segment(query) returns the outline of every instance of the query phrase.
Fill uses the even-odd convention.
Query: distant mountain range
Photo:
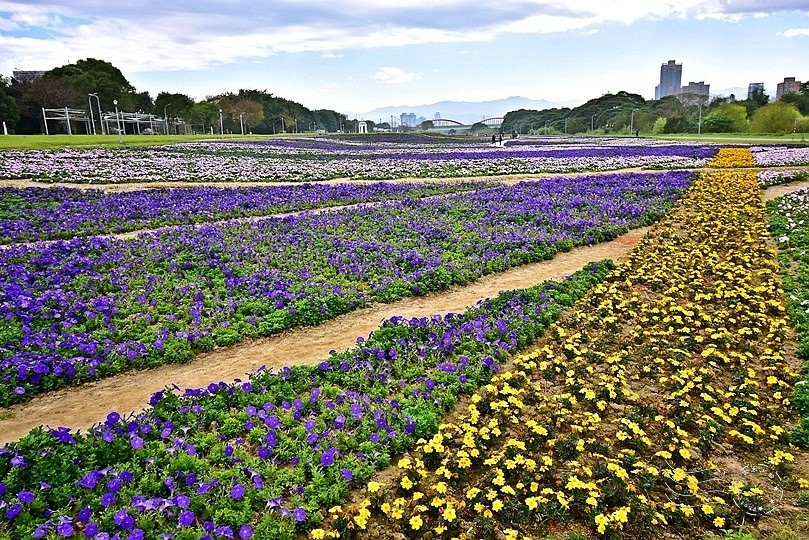
[[[472,124],[483,119],[493,117],[501,117],[509,112],[521,109],[540,110],[552,108],[573,107],[581,104],[581,102],[553,102],[545,100],[534,100],[518,96],[514,96],[503,99],[475,102],[453,101],[445,101],[423,105],[409,105],[381,107],[364,113],[357,113],[356,118],[378,122],[390,122],[392,115],[398,125],[401,114],[414,113],[417,118],[422,117],[428,120],[432,120],[438,112],[441,118],[456,120],[468,124]]]

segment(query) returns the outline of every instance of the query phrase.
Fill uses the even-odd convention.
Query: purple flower
[[[88,507],[84,507],[78,512],[77,516],[77,520],[83,523],[87,523],[92,515],[92,509]]]
[[[7,508],[5,515],[7,519],[11,520],[15,518],[21,513],[22,507],[20,504],[13,504]]]
[[[84,534],[86,538],[91,538],[95,537],[98,532],[98,524],[91,522],[86,524],[84,528]]]
[[[338,453],[338,449],[334,447],[331,447],[324,452],[321,456],[320,461],[322,466],[327,467],[333,465],[333,464]]]
[[[115,513],[113,517],[113,523],[126,530],[131,530],[134,526],[134,519],[127,513],[126,509],[121,509]]]
[[[69,519],[60,520],[60,521],[57,525],[56,530],[59,536],[64,537],[69,537],[73,536],[74,530],[73,526],[69,520]]]
[[[307,519],[307,515],[306,511],[302,508],[301,507],[297,507],[292,510],[292,514],[294,518],[297,522],[302,522],[306,520]]]
[[[101,505],[107,508],[114,504],[116,500],[116,494],[108,492],[101,496],[100,501]]]
[[[246,493],[245,487],[241,484],[237,484],[232,486],[230,490],[230,494],[233,499],[237,500],[242,499],[245,495],[245,491]]]
[[[241,540],[248,540],[252,538],[253,534],[253,528],[247,524],[243,524],[239,529],[238,535]]]
[[[342,477],[347,481],[350,482],[353,480],[353,475],[352,471],[346,468],[341,468],[340,472]]]
[[[18,492],[18,499],[22,502],[28,504],[29,504],[34,501],[35,497],[35,496],[32,492],[25,490]]]
[[[132,530],[127,537],[127,540],[143,540],[145,537],[144,531],[138,528]]]
[[[143,448],[144,442],[142,438],[138,436],[133,436],[131,439],[131,447],[136,450]]]
[[[193,511],[188,510],[184,510],[179,514],[178,522],[181,527],[188,527],[192,525],[195,520],[195,515]]]

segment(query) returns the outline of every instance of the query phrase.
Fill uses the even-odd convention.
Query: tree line
[[[90,58],[49,70],[36,80],[20,80],[0,75],[0,122],[4,121],[9,132],[19,134],[45,133],[42,109],[66,108],[110,112],[117,108],[121,111],[151,115],[164,120],[158,126],[171,132],[206,132],[256,133],[265,134],[285,132],[323,130],[330,132],[343,131],[356,131],[357,122],[333,110],[311,110],[299,103],[276,96],[265,90],[247,89],[207,97],[199,102],[182,93],[160,92],[154,98],[147,92],[138,92],[119,69],[106,61]],[[63,122],[49,123],[51,133],[67,130]]]
[[[502,129],[507,132],[556,134],[560,133],[579,134],[593,131],[601,133],[632,134],[638,132],[659,134],[672,133],[805,133],[809,132],[809,83],[803,83],[800,93],[790,93],[773,102],[763,90],[754,90],[746,100],[737,99],[734,95],[713,97],[691,94],[668,96],[658,100],[646,100],[640,95],[622,91],[592,99],[575,108],[557,108],[541,110],[521,110],[509,112],[504,118]]]
[[[42,77],[28,81],[0,76],[0,119],[11,133],[30,134],[45,132],[42,109],[61,108],[89,109],[94,102],[103,111],[119,110],[153,115],[164,120],[163,128],[170,132],[202,132],[261,133],[302,132],[315,130],[356,132],[358,121],[331,110],[311,110],[299,103],[273,95],[266,90],[248,89],[207,97],[199,102],[182,93],[161,92],[154,98],[147,92],[138,92],[117,67],[103,60],[89,58],[46,71]],[[799,93],[788,94],[773,103],[763,90],[756,90],[745,100],[737,99],[734,95],[713,97],[690,94],[665,97],[659,100],[646,100],[640,95],[622,91],[592,99],[577,107],[507,112],[501,129],[506,132],[579,134],[593,131],[603,133],[772,133],[809,132],[809,83],[804,83]],[[370,132],[375,128],[390,129],[389,125],[368,123]],[[54,123],[50,132],[67,129],[63,123]],[[482,123],[471,130],[490,131]]]

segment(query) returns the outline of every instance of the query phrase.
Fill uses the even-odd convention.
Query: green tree
[[[153,113],[162,117],[164,113],[170,118],[177,117],[185,119],[190,119],[191,113],[195,103],[193,99],[184,94],[176,93],[160,92],[155,99]]]
[[[108,62],[92,58],[78,61],[74,64],[67,64],[48,71],[46,75],[63,81],[71,85],[82,98],[83,102],[87,101],[87,94],[96,93],[104,110],[110,111],[114,109],[113,100],[117,100],[119,109],[129,111],[136,110],[135,106],[137,101],[135,90],[120,70]]]
[[[15,99],[10,95],[8,95],[4,89],[0,88],[0,124],[5,123],[7,131],[15,131],[16,126],[20,119],[20,112]],[[0,134],[2,134],[2,127],[0,126]]]
[[[792,104],[799,110],[801,114],[805,116],[809,115],[809,94],[797,93],[790,93],[783,96],[780,101]]]
[[[750,128],[753,133],[792,133],[795,128],[796,119],[800,118],[800,113],[794,104],[779,101],[778,102],[770,103],[756,110],[751,119]]]
[[[737,103],[725,102],[715,107],[704,119],[703,130],[707,132],[718,133],[743,132],[747,130],[747,110],[745,106]]]

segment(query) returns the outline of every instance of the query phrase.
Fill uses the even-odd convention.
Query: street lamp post
[[[701,98],[699,102],[698,123],[698,141],[702,140],[701,139],[701,127],[702,107],[702,101]]]
[[[241,112],[240,113],[240,117],[241,135],[244,135],[244,131],[243,114],[245,113]]]
[[[119,137],[119,144],[123,144],[123,136],[121,126],[118,109],[117,106],[118,101],[117,100],[113,100],[113,101],[115,108],[116,121]]]
[[[164,116],[166,135],[170,134],[169,131],[169,127],[167,113],[167,108],[172,105],[169,103],[164,106]]]
[[[220,107],[219,111],[220,121],[220,138],[224,138],[223,123],[223,119],[222,110]]]

